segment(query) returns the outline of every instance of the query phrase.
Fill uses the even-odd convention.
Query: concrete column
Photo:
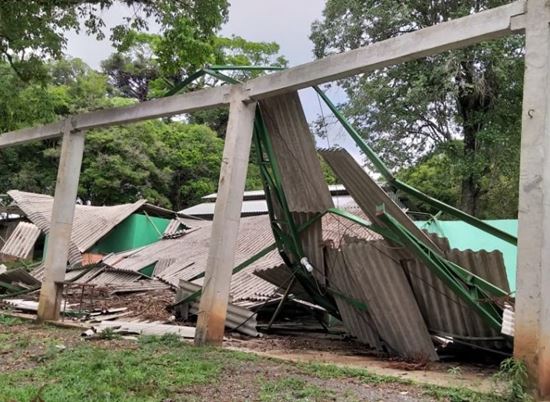
[[[85,133],[81,131],[73,133],[67,124],[63,134],[61,153],[56,184],[53,207],[45,260],[45,276],[40,293],[38,312],[38,321],[55,320],[59,318],[62,287],[56,283],[64,281],[68,257],[80,172],[84,149]]]
[[[550,83],[549,79],[550,65],[550,7],[546,0],[527,0],[526,31],[525,80],[524,84],[522,126],[519,201],[519,221],[517,287],[515,314],[515,335],[514,354],[516,358],[525,362],[529,371],[532,386],[538,398],[544,399],[550,397],[550,109]]]
[[[237,241],[242,203],[250,152],[256,103],[243,103],[243,92],[237,86],[232,92],[231,96],[229,120],[225,142],[213,222],[203,289],[199,307],[199,311],[195,339],[195,345],[204,345],[209,344],[218,345],[222,343],[229,296],[230,285]]]

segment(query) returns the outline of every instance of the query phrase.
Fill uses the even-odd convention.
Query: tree
[[[124,4],[132,9],[129,17],[125,18],[125,23],[112,28],[110,38],[115,45],[124,47],[124,40],[130,30],[141,31],[147,29],[148,21],[153,20],[159,25],[166,38],[164,48],[181,46],[180,33],[186,31],[185,45],[189,55],[200,53],[204,45],[209,43],[212,37],[226,19],[229,3],[225,0],[75,0],[29,0],[25,1],[8,1],[0,2],[0,53],[2,60],[8,62],[21,79],[25,81],[33,79],[47,79],[47,74],[44,69],[43,59],[61,59],[67,41],[66,32],[73,30],[79,31],[83,29],[88,33],[96,36],[98,40],[105,38],[105,23],[101,14],[117,3]]]
[[[461,178],[459,204],[462,209],[474,215],[481,215],[484,198],[491,198],[490,193],[498,189],[502,172],[506,171],[513,183],[519,157],[519,125],[521,110],[521,92],[523,73],[523,39],[517,35],[507,38],[477,45],[461,50],[451,51],[379,70],[340,82],[350,99],[343,111],[393,169],[410,166],[442,145],[460,137],[463,142],[460,157],[452,157],[449,162],[456,164]],[[506,3],[506,0],[491,0],[432,2],[417,0],[402,2],[391,0],[328,0],[323,15],[323,20],[313,23],[311,38],[315,45],[315,56],[320,57],[362,46]]]
[[[203,125],[192,125],[166,119],[157,119],[142,123],[94,130],[87,134],[79,188],[79,197],[96,205],[106,205],[131,202],[144,198],[158,205],[178,210],[198,202],[202,196],[216,191],[223,148],[223,140],[214,131]],[[95,72],[79,59],[70,59],[47,65],[50,78],[50,84],[23,83],[7,64],[0,64],[0,85],[0,112],[3,117],[1,124],[4,131],[30,125],[47,123],[74,113],[114,106],[122,106],[135,103],[135,99],[122,98],[114,96],[106,75]],[[60,152],[60,140],[49,140],[0,150],[0,193],[12,189],[53,194]],[[250,165],[247,189],[255,189],[261,186],[258,169],[255,165]]]

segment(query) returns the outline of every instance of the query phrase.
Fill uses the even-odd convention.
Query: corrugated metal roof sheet
[[[112,255],[104,259],[104,263],[115,269],[137,272],[145,267],[155,264],[155,276],[176,288],[180,280],[188,281],[205,271],[209,247],[209,243],[212,221],[198,221],[198,227],[178,239],[166,239],[135,251]],[[251,273],[256,266],[265,265],[271,266],[281,262],[280,257],[275,253],[270,253],[249,267],[234,275],[232,279],[231,298],[235,303],[247,300],[257,300],[271,296],[278,288]],[[236,266],[245,261],[274,242],[268,215],[256,217],[243,218],[241,222],[235,262]]]
[[[407,215],[403,211],[369,175],[368,175],[348,152],[342,149],[322,150],[320,153],[330,166],[336,175],[343,183],[357,203],[369,218],[370,221],[380,226],[385,227],[384,223],[379,220],[376,215],[378,205],[383,205],[388,212],[402,225],[406,228],[414,235],[426,244],[431,245],[437,249],[437,247],[425,233],[421,231]]]
[[[352,222],[340,216],[329,214],[322,216],[322,246],[340,247],[348,242],[352,239],[363,239],[370,240],[383,239],[380,235],[362,226]],[[267,255],[270,257],[259,261],[253,265],[254,274],[286,290],[292,276],[292,271],[286,266],[276,250]],[[309,300],[308,295],[299,283],[295,282],[291,292],[299,298]],[[348,206],[342,209],[345,209],[364,219],[367,219],[364,213],[355,205]],[[317,234],[315,232],[309,240],[315,245],[320,239],[316,240]],[[321,275],[316,275],[317,279]]]
[[[8,239],[0,251],[0,253],[9,256],[24,259],[31,257],[34,246],[40,234],[40,229],[34,224],[26,222],[19,222],[17,226]]]
[[[366,304],[368,312],[364,320],[368,327],[359,326],[355,320],[358,312],[357,307],[355,314],[346,314],[344,324],[351,322],[350,328],[355,331],[360,331],[360,335],[366,339],[371,339],[377,335],[389,351],[408,358],[438,360],[432,340],[417,304],[413,293],[399,260],[392,257],[393,247],[383,239],[376,241],[356,241],[343,246],[341,250],[331,250],[332,257],[329,272],[329,287],[334,282],[337,289],[336,299],[341,294]]]
[[[113,206],[94,206],[76,205],[71,238],[72,241],[81,254],[85,252],[126,218],[140,209],[146,202],[146,200],[140,200],[132,204],[125,204]],[[11,190],[7,192],[31,221],[43,231],[47,233],[49,229],[53,204],[53,197],[46,195]]]
[[[225,326],[243,333],[250,336],[257,337],[259,334],[256,329],[257,325],[256,314],[245,308],[240,307],[230,302],[228,306]],[[201,286],[193,283],[181,280],[179,283],[179,287],[178,294],[183,298],[184,298],[196,292],[201,289]],[[189,306],[189,312],[197,316],[199,309],[199,302],[192,302]]]
[[[436,276],[421,262],[415,259],[406,259],[404,263],[419,306],[430,330],[451,335],[472,338],[468,340],[475,343],[474,338],[499,337],[498,331],[494,330],[470,307],[464,302],[442,281]],[[496,251],[491,252],[449,249],[447,240],[435,236],[431,238],[439,244],[440,248],[444,250],[444,256],[457,264],[506,291],[509,291],[504,265],[501,253]],[[495,342],[480,341],[484,346],[500,347],[502,342]]]
[[[241,212],[241,216],[248,216],[264,214],[268,214],[268,208],[266,200],[252,200],[250,201],[243,201]],[[215,202],[206,202],[194,206],[180,211],[180,212],[188,215],[206,217],[212,217],[214,214]],[[331,196],[335,206],[339,208],[343,208],[347,207],[351,204],[355,204],[355,202],[351,196],[345,195]]]
[[[430,222],[422,221],[416,221],[415,224],[431,233],[448,238],[451,247],[461,250],[469,250],[478,251],[483,250],[490,251],[497,250],[503,253],[504,262],[506,267],[509,285],[512,292],[516,290],[515,282],[516,278],[517,248],[516,246],[498,238],[463,221],[451,221],[435,220]],[[517,237],[517,227],[518,223],[517,219],[500,219],[498,220],[484,220],[484,222],[508,233]]]
[[[15,284],[20,283],[29,286],[37,286],[41,283],[28,273],[25,268],[19,268],[17,269],[12,269],[0,274],[0,282],[11,284]]]
[[[320,166],[320,162],[315,149],[315,143],[303,111],[298,92],[291,92],[285,94],[274,96],[260,101],[262,116],[271,139],[273,150],[279,166],[283,188],[285,193],[290,212],[322,212],[333,206],[332,200]]]

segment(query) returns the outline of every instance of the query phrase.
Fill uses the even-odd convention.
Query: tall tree
[[[521,37],[512,36],[505,39],[484,43],[461,50],[451,51],[379,70],[340,82],[350,99],[344,110],[367,139],[393,168],[410,166],[443,144],[458,138],[464,140],[459,154],[451,152],[449,161],[459,168],[460,187],[459,206],[465,211],[475,215],[481,215],[482,199],[499,186],[501,173],[507,170],[513,184],[519,155],[519,125],[523,61],[523,41]],[[439,1],[433,2],[414,0],[405,2],[394,0],[327,0],[322,20],[313,23],[311,38],[315,45],[315,56],[320,57],[355,48],[507,3],[506,0]]]
[[[124,40],[130,30],[142,31],[147,28],[148,22],[153,21],[159,25],[166,39],[163,45],[167,48],[181,46],[180,35],[183,30],[187,33],[185,47],[189,54],[200,53],[203,46],[211,41],[212,37],[226,19],[229,4],[227,0],[36,0],[0,2],[0,56],[2,61],[7,61],[23,80],[46,78],[46,73],[43,68],[43,60],[48,58],[61,59],[67,40],[67,32],[84,30],[100,39],[106,37],[103,13],[117,3],[125,5],[131,9],[123,24],[113,27],[110,34],[110,38],[116,46],[124,46]]]

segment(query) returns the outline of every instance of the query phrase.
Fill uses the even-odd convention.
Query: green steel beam
[[[212,70],[219,70],[224,71],[222,70],[230,71],[228,70],[241,71],[278,71],[286,69],[285,67],[275,66],[251,66],[229,65],[210,65],[205,68]]]
[[[323,91],[319,87],[315,86],[313,88],[319,95],[361,150],[373,164],[382,176],[387,180],[389,184],[402,191],[426,203],[477,228],[493,235],[511,244],[517,245],[517,238],[506,232],[492,226],[475,217],[430,196],[396,178],[374,151],[364,140]]]
[[[181,83],[177,84],[163,95],[164,97],[171,96],[177,93],[199,78],[205,75],[207,73],[203,70],[198,70],[198,71],[194,73],[189,76],[183,81]]]

